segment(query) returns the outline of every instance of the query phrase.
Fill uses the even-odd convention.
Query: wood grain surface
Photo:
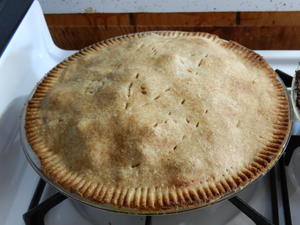
[[[45,17],[51,34],[56,44],[60,47],[66,49],[79,49],[98,41],[108,38],[129,33],[135,32],[157,30],[169,30],[200,31],[214,33],[227,40],[234,40],[251,49],[300,49],[300,12],[216,12],[214,13],[131,13],[103,14],[99,13],[91,14],[46,14]]]

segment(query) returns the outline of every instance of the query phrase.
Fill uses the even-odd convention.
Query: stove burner
[[[283,204],[285,223],[287,225],[292,225],[292,221],[291,216],[286,173],[286,166],[288,166],[290,162],[295,149],[300,145],[300,136],[291,136],[290,140],[286,149],[282,157],[274,168],[270,172],[270,183],[272,206],[272,222],[268,219],[262,215],[244,201],[238,197],[234,197],[227,200],[230,202],[251,219],[255,224],[262,225],[279,225],[279,218],[278,195],[278,190],[276,181],[279,180],[281,185],[281,192]],[[36,188],[35,192],[31,201],[27,212],[23,216],[26,225],[36,225],[34,224],[44,225],[44,218],[47,212],[66,199],[68,198],[62,194],[58,192],[40,204],[40,200],[46,184],[42,179],[40,179]],[[286,86],[290,88],[292,78],[291,76],[279,70],[276,70],[277,73],[281,78]],[[145,225],[152,225],[152,216],[146,216]]]

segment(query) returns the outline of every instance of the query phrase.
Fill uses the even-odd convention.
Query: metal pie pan
[[[43,78],[37,84],[29,96],[26,102],[22,113],[21,122],[21,127],[20,131],[21,141],[22,148],[28,162],[41,178],[64,195],[87,205],[98,209],[105,210],[113,212],[137,215],[162,215],[171,214],[190,211],[200,209],[205,207],[210,206],[235,196],[242,190],[252,183],[256,181],[267,173],[278,161],[284,152],[290,138],[292,129],[291,105],[295,110],[295,102],[293,99],[295,93],[292,88],[292,102],[286,88],[279,76],[276,76],[285,91],[285,94],[288,100],[289,108],[289,129],[288,133],[285,138],[282,151],[275,162],[262,173],[244,186],[242,186],[234,191],[223,196],[219,199],[203,206],[192,208],[191,207],[174,209],[154,212],[153,211],[149,212],[136,209],[115,207],[109,204],[100,204],[84,198],[78,194],[71,192],[59,184],[55,182],[50,179],[43,173],[39,159],[31,147],[27,139],[25,127],[25,122],[27,107],[28,102],[30,101],[38,86],[42,82]],[[293,85],[295,82],[293,80]]]

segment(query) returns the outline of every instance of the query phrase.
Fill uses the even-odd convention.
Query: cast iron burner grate
[[[262,225],[279,225],[279,217],[278,190],[280,189],[282,198],[284,217],[285,225],[292,225],[292,221],[291,216],[287,182],[286,171],[286,166],[288,166],[291,160],[294,151],[300,144],[300,136],[291,136],[291,137],[285,152],[279,161],[276,165],[270,172],[270,183],[272,207],[272,222],[264,216],[258,212],[244,201],[238,197],[234,197],[227,200],[230,202],[251,219],[255,224]],[[44,218],[47,212],[66,199],[68,198],[62,194],[58,192],[41,203],[40,200],[46,184],[42,179],[40,179],[36,188],[35,192],[31,201],[27,212],[23,216],[26,225],[44,225]],[[292,77],[289,75],[279,70],[276,70],[277,73],[281,78],[286,86],[290,88],[292,81]],[[145,225],[151,225],[152,217],[150,216],[146,216]],[[280,182],[281,188],[277,187],[277,180],[281,181]]]

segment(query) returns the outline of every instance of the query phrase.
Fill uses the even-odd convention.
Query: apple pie
[[[175,212],[204,206],[217,201],[243,188],[273,166],[281,154],[291,128],[288,100],[284,89],[271,68],[262,57],[250,50],[232,41],[226,41],[211,33],[176,32],[155,32],[139,33],[110,39],[91,45],[63,61],[50,71],[38,85],[27,106],[25,128],[29,144],[40,160],[44,174],[49,178],[67,190],[99,204],[107,204],[120,210],[141,213],[158,213]]]

